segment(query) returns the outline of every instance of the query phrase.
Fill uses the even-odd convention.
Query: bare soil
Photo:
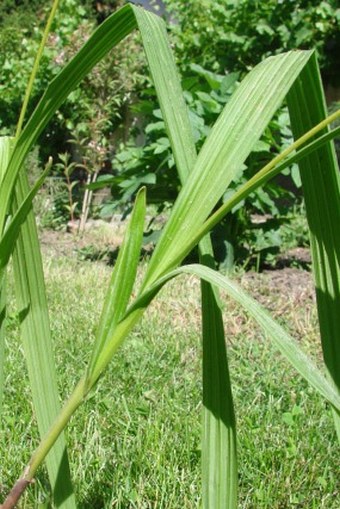
[[[314,301],[314,293],[312,275],[310,271],[305,269],[310,267],[310,257],[309,250],[304,248],[296,248],[279,257],[276,267],[264,270],[260,273],[251,271],[244,273],[241,277],[242,284],[267,307],[273,302],[273,295],[282,302],[284,308],[285,301],[301,306],[308,301]],[[43,253],[53,257],[75,257],[79,259],[100,260],[109,263],[113,261],[120,245],[124,230],[124,223],[119,221],[108,223],[101,221],[91,221],[87,226],[86,231],[80,235],[75,232],[56,231],[44,229],[40,233],[40,239]]]

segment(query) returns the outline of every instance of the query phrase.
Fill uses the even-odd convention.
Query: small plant
[[[64,205],[65,209],[68,211],[70,220],[73,223],[75,223],[75,211],[79,202],[75,202],[73,196],[74,196],[73,191],[75,187],[79,183],[77,179],[72,179],[72,175],[74,171],[77,167],[76,163],[71,161],[71,155],[67,152],[64,153],[58,155],[61,162],[56,164],[56,168],[58,168],[62,173],[65,179],[64,185],[67,191],[68,203]]]
[[[291,52],[267,59],[249,73],[221,113],[197,156],[188,114],[165,28],[160,19],[138,7],[126,5],[103,23],[49,86],[23,129],[25,102],[15,136],[0,138],[0,278],[0,332],[2,341],[5,333],[6,296],[5,291],[5,271],[12,251],[17,303],[36,416],[42,438],[21,476],[2,505],[2,509],[12,509],[34,478],[40,465],[46,460],[56,507],[75,508],[75,503],[63,434],[66,425],[103,375],[113,356],[163,286],[179,274],[194,274],[202,279],[203,392],[202,462],[203,507],[217,509],[236,508],[238,485],[235,417],[218,286],[242,304],[298,372],[331,404],[337,429],[340,436],[339,354],[340,240],[337,234],[340,221],[340,182],[333,149],[329,142],[340,130],[327,131],[329,123],[340,116],[340,111],[326,118],[316,59],[311,52]],[[134,288],[143,237],[146,193],[144,187],[139,191],[114,269],[99,322],[96,338],[87,368],[63,407],[59,407],[41,259],[34,218],[30,209],[33,198],[49,171],[48,166],[30,191],[25,173],[20,171],[25,157],[50,119],[71,91],[104,55],[135,28],[139,29],[178,171],[182,188],[149,262],[141,286]],[[280,171],[299,160],[310,230],[321,334],[327,377],[317,368],[295,340],[255,301],[230,279],[215,271],[209,232],[248,195]],[[214,210],[286,95],[296,141],[232,194],[224,204]],[[55,0],[28,88],[28,99],[44,43],[57,5]],[[180,265],[198,243],[201,263],[190,265]]]

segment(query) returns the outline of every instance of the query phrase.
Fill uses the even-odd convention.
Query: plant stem
[[[87,186],[96,182],[99,172],[99,170],[93,173],[93,177],[89,172],[87,179],[82,208],[82,211],[79,226],[79,233],[83,233],[85,229],[85,227],[89,214],[91,204],[93,195],[93,191],[88,189]]]
[[[75,388],[72,394],[62,409],[59,415],[50,429],[43,439],[33,455],[23,477],[25,480],[32,481],[33,478],[39,466],[43,461],[48,453],[76,410],[82,402],[86,395],[85,390],[85,380],[83,377]]]
[[[18,122],[16,130],[16,138],[20,135],[22,128],[30,96],[32,91],[33,85],[36,75],[38,71],[39,65],[41,58],[51,26],[53,20],[58,6],[59,0],[54,0],[50,14],[48,18],[47,23],[44,30],[43,36],[38,49],[33,67],[27,86]]]

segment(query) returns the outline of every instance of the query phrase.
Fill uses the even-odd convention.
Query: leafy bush
[[[42,161],[51,155],[56,159],[61,151],[72,151],[67,140],[78,138],[101,147],[105,152],[105,160],[109,159],[106,154],[113,151],[116,143],[114,137],[129,121],[126,115],[126,109],[131,97],[139,82],[144,79],[140,71],[141,65],[139,58],[134,58],[140,51],[138,39],[132,34],[127,42],[121,46],[115,55],[109,55],[102,60],[78,88],[73,91],[60,109],[40,141],[40,157]],[[30,11],[28,1],[19,7],[9,0],[7,8],[3,7],[4,11],[10,10],[12,14],[0,28],[0,80],[1,84],[0,111],[0,133],[7,134],[14,126],[18,117],[27,82],[42,34],[42,22],[47,7],[34,2]],[[55,18],[40,65],[40,69],[32,93],[32,99],[28,112],[29,114],[51,80],[85,42],[88,35],[109,12],[108,6],[95,9],[92,2],[79,3],[78,0],[64,0]],[[118,8],[122,1],[111,2],[113,8]],[[101,167],[103,156],[100,155],[97,165]],[[121,61],[121,66],[116,66],[117,58]],[[22,24],[22,18],[28,16]]]
[[[194,62],[216,72],[222,72],[229,70],[244,72],[268,55],[298,48],[305,49],[316,49],[322,72],[326,80],[339,78],[340,58],[338,49],[340,42],[340,9],[336,0],[321,1],[317,0],[295,0],[256,2],[252,0],[204,0],[198,3],[194,0],[164,0],[170,13],[176,21],[170,26],[176,42],[175,49],[181,68],[186,70],[189,65]]]

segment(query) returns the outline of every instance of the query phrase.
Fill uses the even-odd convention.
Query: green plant
[[[164,0],[170,13],[176,21],[171,27],[175,43],[175,50],[182,70],[194,62],[214,71],[220,72],[224,70],[245,72],[253,67],[254,63],[270,55],[297,48],[304,49],[316,49],[323,75],[327,80],[336,81],[339,77],[339,55],[336,49],[339,43],[339,30],[340,12],[336,0],[321,1],[317,0],[302,1],[297,0],[257,2],[256,4],[251,0],[203,0],[203,7],[194,0]]]
[[[77,167],[76,163],[70,161],[71,156],[68,152],[58,155],[60,162],[56,164],[56,168],[58,168],[62,173],[65,179],[64,185],[67,191],[67,202],[64,206],[68,213],[70,218],[71,222],[75,222],[75,212],[78,202],[75,202],[73,196],[74,195],[73,191],[74,187],[78,184],[78,180],[72,179],[71,178],[74,171]]]
[[[327,127],[340,113],[336,112],[326,120],[316,60],[310,52],[292,52],[267,59],[258,66],[244,79],[223,111],[197,157],[186,107],[164,27],[160,19],[140,8],[127,5],[109,18],[97,29],[85,45],[51,83],[22,131],[18,128],[16,138],[1,138],[0,151],[1,171],[0,204],[0,224],[2,235],[0,249],[1,303],[4,299],[5,269],[14,246],[14,272],[19,313],[37,420],[43,437],[22,475],[1,508],[12,508],[34,477],[39,466],[46,459],[54,495],[54,503],[59,507],[74,507],[74,503],[62,433],[70,418],[84,401],[105,371],[114,354],[160,290],[170,280],[181,273],[194,274],[202,279],[203,366],[203,418],[202,449],[203,507],[234,508],[237,503],[237,475],[236,428],[222,318],[217,287],[221,288],[243,305],[299,373],[331,404],[339,433],[340,394],[337,366],[339,327],[339,238],[336,234],[339,222],[340,209],[339,176],[330,139],[339,133],[340,129],[328,132]],[[48,172],[47,168],[32,190],[28,189],[25,174],[19,171],[24,158],[53,114],[71,91],[105,53],[138,26],[183,187],[151,258],[136,296],[132,298],[142,241],[145,212],[145,188],[139,191],[106,297],[88,367],[60,412],[58,406],[41,263],[34,219],[28,212],[33,198]],[[326,378],[299,346],[269,314],[234,282],[213,270],[214,264],[208,232],[243,198],[278,172],[299,159],[303,167],[301,174],[306,200],[307,217],[310,222],[323,352],[330,379]],[[234,195],[212,214],[214,208],[287,94],[293,129],[299,138],[233,194]],[[179,266],[198,242],[201,264]]]

